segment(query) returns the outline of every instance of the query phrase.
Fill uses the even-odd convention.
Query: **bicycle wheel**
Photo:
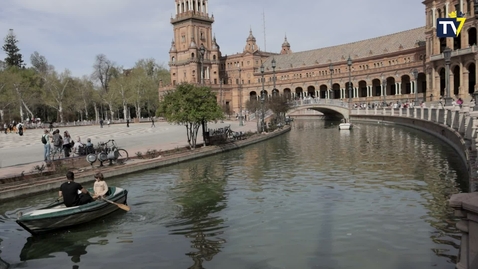
[[[124,162],[128,160],[129,158],[128,152],[124,149],[118,149],[117,152],[118,152],[118,156],[117,161],[120,162]]]

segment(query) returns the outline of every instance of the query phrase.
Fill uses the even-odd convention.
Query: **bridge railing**
[[[307,99],[293,100],[292,103],[294,107],[318,104],[319,105],[326,105],[337,106],[345,108],[349,108],[349,104],[350,103],[339,100],[331,99],[313,98],[309,98],[311,99]]]
[[[355,108],[350,110],[350,115],[375,115],[398,116],[409,117],[437,122],[439,122],[437,118],[439,114],[445,114],[445,111],[463,113],[468,113],[473,110],[473,106],[465,105],[461,107],[454,105],[455,106],[441,107],[442,106],[436,107],[432,106],[428,108],[428,107],[399,108],[390,108],[392,107],[378,108],[376,107],[372,109],[366,108]]]

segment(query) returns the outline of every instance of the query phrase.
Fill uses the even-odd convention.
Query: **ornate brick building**
[[[208,0],[175,0],[177,14],[171,19],[174,35],[170,51],[170,68],[172,85],[160,86],[160,93],[173,87],[179,83],[185,82],[209,85],[216,92],[220,103],[229,106],[234,113],[239,113],[248,99],[259,98],[263,87],[261,78],[264,77],[264,90],[265,96],[281,94],[296,98],[308,96],[324,98],[345,99],[351,98],[351,102],[391,102],[413,100],[435,101],[445,94],[445,65],[443,50],[447,47],[452,48],[450,68],[450,94],[452,98],[460,97],[468,102],[476,86],[476,70],[477,44],[476,22],[474,12],[474,0],[469,1],[425,0],[426,26],[392,34],[346,44],[299,52],[293,52],[286,36],[279,53],[261,51],[251,30],[245,41],[243,52],[232,55],[222,55],[218,43],[212,33],[213,16],[208,15]],[[436,19],[446,17],[453,11],[462,11],[467,19],[460,35],[456,38],[438,38],[436,34]]]

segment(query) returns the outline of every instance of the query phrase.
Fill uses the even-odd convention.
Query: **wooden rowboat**
[[[25,213],[20,215],[16,222],[22,227],[33,235],[73,226],[91,221],[111,213],[119,209],[129,210],[129,206],[126,206],[127,196],[127,190],[117,187],[110,187],[105,198],[83,205],[71,207],[67,207],[61,202],[56,202],[48,206]]]

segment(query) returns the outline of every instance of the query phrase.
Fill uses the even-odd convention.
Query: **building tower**
[[[182,82],[194,83],[201,84],[201,64],[203,67],[203,80],[205,84],[218,84],[219,78],[219,59],[221,56],[218,45],[212,33],[212,25],[214,21],[214,16],[209,16],[208,11],[208,0],[175,0],[176,9],[176,16],[170,20],[173,26],[174,36],[169,54],[170,54],[170,59],[169,63],[171,76],[171,83],[175,85]],[[204,54],[203,61],[201,55],[201,48],[203,48]]]
[[[253,36],[252,29],[250,29],[250,32],[248,37],[246,41],[246,45],[244,48],[244,52],[248,52],[252,54],[260,50],[256,42],[256,38]]]
[[[293,52],[290,49],[290,44],[287,39],[287,36],[285,36],[284,43],[283,41],[281,52],[280,54],[290,54]]]

